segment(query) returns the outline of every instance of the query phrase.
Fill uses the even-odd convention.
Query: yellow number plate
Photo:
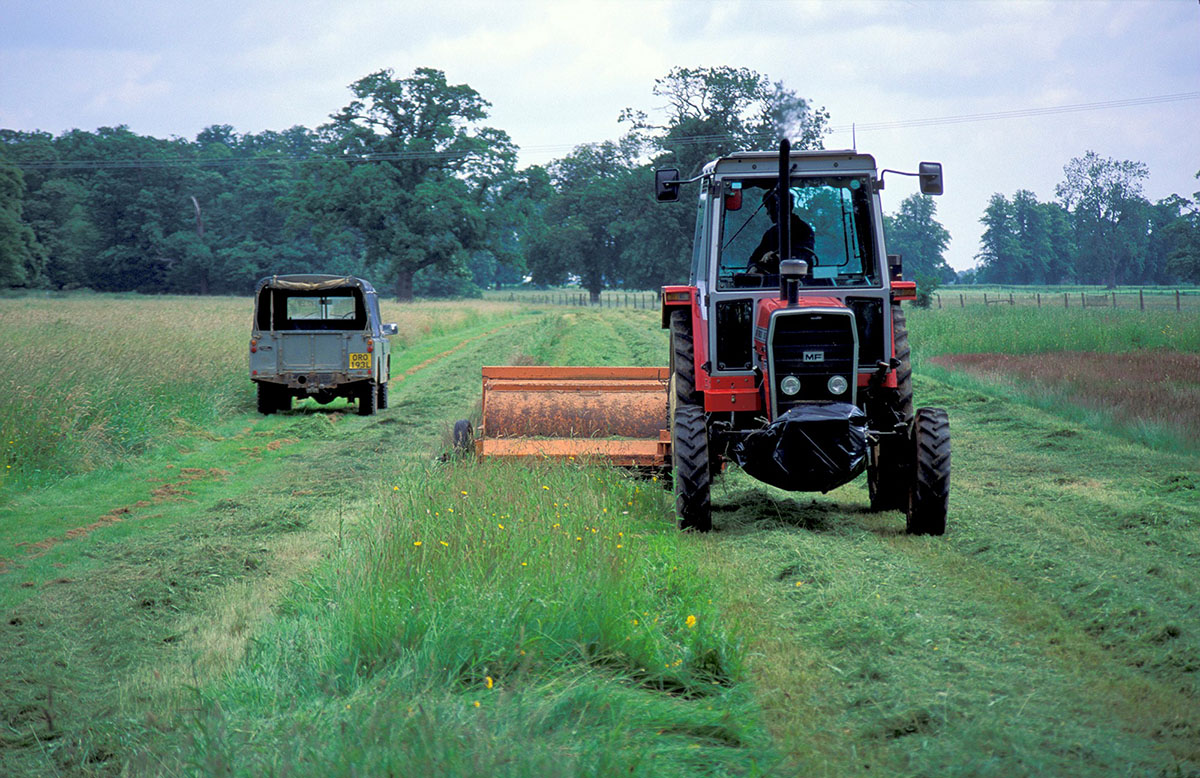
[[[349,369],[355,370],[358,369],[370,369],[371,365],[371,353],[349,353]]]

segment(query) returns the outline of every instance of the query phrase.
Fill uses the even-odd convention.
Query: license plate
[[[370,369],[371,365],[371,353],[349,353],[349,369],[353,370],[362,369]]]

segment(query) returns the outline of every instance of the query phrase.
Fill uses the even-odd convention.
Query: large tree
[[[820,149],[830,114],[823,108],[816,108],[785,85],[751,69],[723,66],[706,68],[675,67],[654,82],[652,93],[666,104],[652,113],[626,108],[619,117],[631,127],[623,143],[631,145],[652,160],[639,171],[635,185],[643,205],[627,216],[628,222],[621,227],[632,235],[627,248],[627,282],[640,287],[658,287],[665,283],[680,283],[687,280],[695,218],[695,201],[685,197],[673,204],[655,204],[652,194],[652,167],[678,167],[685,178],[695,177],[709,160],[737,151],[774,149],[781,137],[788,136],[794,149]]]
[[[940,282],[955,280],[956,275],[943,258],[950,241],[950,234],[936,219],[936,205],[931,196],[915,193],[901,201],[897,214],[884,216],[885,235],[889,252],[902,254],[905,274],[911,278],[924,277]]]
[[[1019,189],[1010,201],[999,193],[993,195],[981,220],[985,228],[981,241],[981,252],[975,257],[982,262],[981,277],[984,281],[996,283],[1031,284],[1058,283],[1073,277],[1073,241],[1064,210],[1057,203],[1040,203],[1032,191]]]
[[[604,287],[623,285],[630,258],[629,246],[639,237],[631,232],[630,226],[644,207],[644,198],[634,176],[633,151],[629,145],[611,142],[578,146],[571,154],[549,165],[550,181],[557,194],[548,201],[533,232],[528,261],[534,280],[540,283],[560,283],[570,275],[578,276],[582,285],[590,292],[592,303],[598,303]]]
[[[1117,283],[1119,266],[1137,261],[1135,246],[1129,239],[1136,230],[1144,228],[1144,207],[1147,203],[1142,195],[1142,182],[1150,175],[1147,166],[1140,162],[1104,158],[1090,150],[1082,157],[1073,158],[1064,167],[1064,179],[1056,188],[1056,195],[1072,215],[1083,272],[1094,282],[1103,282],[1111,288]]]
[[[1200,283],[1200,192],[1196,192],[1192,200],[1175,195],[1159,203],[1159,207],[1168,213],[1173,214],[1173,218],[1165,219],[1161,231],[1165,235],[1166,268],[1169,273],[1193,283]],[[1200,172],[1196,172],[1196,178],[1200,179]]]
[[[324,158],[310,163],[304,180],[298,184],[288,201],[305,217],[312,220],[322,238],[344,237],[348,229],[362,241],[368,260],[391,278],[398,299],[412,299],[414,273],[429,266],[448,271],[466,266],[471,251],[488,245],[489,233],[485,207],[495,188],[511,178],[516,151],[505,132],[479,126],[491,105],[467,84],[449,85],[442,70],[419,68],[408,78],[396,79],[391,70],[380,70],[350,85],[355,98],[318,131],[324,143]]]

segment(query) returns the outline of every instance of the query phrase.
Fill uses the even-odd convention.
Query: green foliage
[[[1084,272],[1080,277],[1114,286],[1117,279],[1119,266],[1134,261],[1137,247],[1131,239],[1145,229],[1144,221],[1138,218],[1145,201],[1141,194],[1143,181],[1150,174],[1144,163],[1103,158],[1089,150],[1083,158],[1074,158],[1064,166],[1064,179],[1056,188],[1056,194],[1071,213]]]
[[[23,218],[23,202],[25,194],[24,180],[20,170],[0,160],[0,287],[11,287],[36,285],[45,263],[45,254],[33,231]]]
[[[950,242],[950,234],[936,219],[936,204],[931,196],[914,194],[902,200],[895,216],[885,215],[884,220],[886,243],[889,252],[901,254],[905,274],[912,278],[924,277],[944,281],[954,281],[955,273],[945,262],[944,253]]]
[[[486,205],[493,188],[501,187],[512,174],[516,150],[504,132],[475,125],[487,116],[488,103],[468,85],[449,85],[441,71],[419,67],[409,79],[395,79],[391,70],[376,71],[350,85],[355,98],[319,130],[327,155],[336,158],[312,160],[305,165],[306,175],[285,202],[318,224],[319,234],[326,237],[348,229],[362,242],[368,263],[381,269],[392,280],[398,300],[412,299],[414,274],[423,268],[436,267],[443,272],[464,267],[470,251],[487,246],[489,233]]]

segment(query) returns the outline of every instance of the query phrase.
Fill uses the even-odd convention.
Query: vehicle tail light
[[[256,346],[257,342],[254,338],[250,342],[250,353],[256,353],[257,350]]]
[[[367,340],[367,352],[369,353],[373,352],[373,340],[369,338]]]

